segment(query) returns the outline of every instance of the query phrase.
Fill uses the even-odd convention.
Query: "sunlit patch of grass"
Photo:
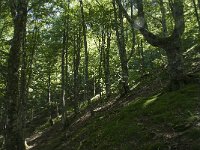
[[[145,108],[152,103],[157,100],[158,96],[159,95],[156,95],[151,98],[147,100],[146,101],[143,105],[144,109]]]

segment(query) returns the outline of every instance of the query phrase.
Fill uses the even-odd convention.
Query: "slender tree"
[[[88,105],[90,105],[90,100],[88,96],[89,92],[88,94],[89,90],[88,89],[89,84],[88,80],[89,82],[89,74],[88,67],[89,61],[88,54],[89,56],[88,52],[87,37],[87,30],[85,20],[85,18],[83,4],[82,0],[80,0],[81,15],[82,21],[83,36],[84,46],[85,59],[84,62],[85,68],[84,72],[85,76],[84,79],[84,89],[85,95],[84,93],[85,100],[89,101],[88,102]]]
[[[67,12],[66,19],[66,38],[65,53],[65,77],[66,75],[65,80],[65,99],[67,100],[69,96],[69,87],[70,89],[69,84],[69,66],[68,68],[69,64],[69,38],[70,22],[70,0],[68,0],[67,3],[67,7],[66,14]]]
[[[63,41],[62,45],[63,45],[61,56],[61,89],[62,93],[61,91],[62,105],[62,121],[64,129],[66,126],[66,102],[65,91],[66,93],[65,89],[66,91],[65,84],[65,56],[66,52],[65,54],[66,50],[66,32],[67,32],[65,28],[66,24],[66,20],[64,20],[64,24],[63,35]]]
[[[168,33],[167,27],[166,16],[166,9],[165,9],[163,0],[159,0],[160,9],[162,16],[162,22],[161,20],[162,25],[162,29],[163,37],[166,37]]]
[[[111,35],[111,31],[108,30],[110,29],[107,29],[106,34],[107,38],[106,43],[107,41],[106,47],[103,52],[103,65],[104,69],[105,83],[105,87],[106,85],[105,89],[107,98],[109,98],[111,93],[111,89],[109,88],[111,88],[110,73],[110,49]]]
[[[47,72],[48,76],[47,87],[48,90],[47,95],[47,100],[49,108],[48,107],[49,111],[49,122],[52,127],[53,123],[53,111],[52,107],[53,109],[51,94],[51,66],[49,61],[48,68],[48,74]]]
[[[74,42],[73,40],[74,44],[73,62],[74,66],[73,64],[74,72],[74,93],[73,91],[74,97],[74,110],[76,115],[78,112],[78,106],[79,90],[79,69],[80,61],[81,57],[80,59],[81,45],[81,26],[79,25],[78,31],[79,29],[78,33],[74,33],[74,40],[73,38]]]
[[[115,29],[116,33],[117,41],[119,52],[121,68],[122,69],[121,74],[122,77],[121,78],[120,84],[122,84],[123,91],[121,91],[121,94],[125,94],[129,91],[128,80],[128,68],[127,64],[128,62],[126,53],[126,49],[124,35],[123,17],[122,11],[120,8],[118,11],[118,15],[117,15],[117,11],[116,7],[115,0],[113,0],[113,4],[115,20]],[[119,21],[118,23],[118,18],[117,16],[119,16]],[[121,5],[121,2],[120,3]]]

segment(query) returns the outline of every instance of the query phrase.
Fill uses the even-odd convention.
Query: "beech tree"
[[[117,41],[119,52],[121,67],[122,71],[121,72],[121,77],[122,75],[120,82],[120,84],[122,84],[123,91],[121,91],[122,94],[126,94],[129,90],[128,81],[128,69],[127,62],[128,64],[127,58],[125,42],[124,34],[123,17],[122,11],[120,8],[117,15],[116,5],[115,7],[115,1],[113,1],[114,12],[115,20],[115,26]],[[119,17],[119,23],[118,20],[118,15]]]
[[[136,3],[138,11],[138,16],[133,19],[128,15],[127,11],[124,8],[119,0],[116,0],[116,1],[120,8],[123,12],[127,20],[128,20],[132,27],[134,27],[134,23],[135,21],[134,19],[139,19],[140,23],[140,24],[136,26],[138,27],[140,32],[144,36],[148,43],[149,43],[153,46],[155,46],[164,49],[166,53],[168,61],[168,67],[170,79],[170,86],[169,86],[171,90],[178,89],[183,86],[186,82],[186,76],[184,72],[183,59],[182,52],[183,54],[182,42],[181,38],[184,32],[185,26],[183,5],[183,1],[181,0],[172,1],[170,0],[169,3],[171,7],[172,14],[174,21],[174,28],[172,34],[169,36],[164,38],[154,34],[150,31],[148,30],[148,26],[146,21],[145,18],[145,14],[143,0],[136,0]]]
[[[146,82],[152,83],[156,82],[161,87],[167,87],[167,82],[170,90],[177,90],[192,80],[191,73],[198,72],[199,64],[199,37],[200,25],[199,20],[200,0],[131,0],[127,1],[123,0],[97,0],[93,1],[89,0],[28,0],[0,0],[0,129],[0,143],[8,150],[21,150],[25,149],[24,142],[30,132],[24,132],[32,125],[31,123],[39,116],[45,115],[44,122],[45,126],[52,126],[61,120],[63,129],[68,129],[68,125],[72,125],[72,121],[87,112],[86,118],[100,110],[109,107],[119,99],[118,104],[123,96],[128,97],[140,87],[146,89]]]
[[[8,59],[8,68],[7,81],[6,102],[6,110],[7,114],[6,127],[5,148],[8,150],[24,150],[25,148],[23,133],[22,116],[23,112],[21,112],[23,107],[21,99],[19,97],[19,76],[20,60],[23,41],[25,37],[26,24],[27,20],[27,0],[18,0],[14,1],[10,0],[8,3],[10,7],[10,10],[12,18],[14,31],[13,38],[11,42],[11,46]]]

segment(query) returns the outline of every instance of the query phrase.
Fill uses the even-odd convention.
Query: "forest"
[[[200,150],[200,0],[0,0],[0,150]]]

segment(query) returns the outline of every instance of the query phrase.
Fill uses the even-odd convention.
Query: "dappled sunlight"
[[[9,3],[4,0],[0,0],[0,150],[54,150],[92,150],[123,149],[132,150],[199,149],[200,145],[200,58],[200,0],[128,0],[53,0],[49,1],[41,0],[16,0]],[[190,147],[192,144],[198,148]]]
[[[150,99],[146,100],[144,104],[143,105],[144,109],[145,108],[149,105],[155,102],[158,98],[159,93],[158,95],[154,96]]]
[[[80,122],[82,122],[88,119],[91,115],[91,114],[92,113],[88,112],[86,113],[75,122],[74,124],[76,124]]]
[[[26,139],[27,143],[26,141],[26,146],[27,150],[30,150],[36,146],[37,146],[37,143],[33,143],[32,145],[32,141],[33,142],[37,139],[42,136],[43,132],[36,132],[38,133],[34,133],[31,137],[27,138]],[[30,143],[30,144],[29,145],[29,143]]]
[[[115,103],[115,100],[111,101],[110,101],[105,104],[106,105],[101,105],[101,106],[94,109],[94,112],[96,112],[104,109],[109,107]]]

